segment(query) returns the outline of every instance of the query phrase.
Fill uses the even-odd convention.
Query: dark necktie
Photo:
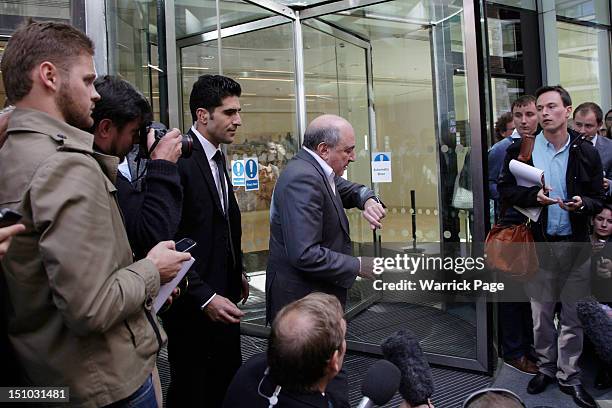
[[[220,196],[220,202],[227,219],[227,201],[226,197],[227,193],[225,183],[225,171],[224,173],[225,165],[225,161],[221,151],[217,150],[213,157],[217,167],[218,177],[218,184],[217,189]]]
[[[228,235],[229,247],[231,255],[231,262],[232,270],[235,265],[235,252],[232,238],[231,227],[228,214],[229,210],[228,205],[228,197],[225,180],[226,180],[225,171],[226,166],[224,157],[221,151],[218,149],[213,158],[217,166],[219,186],[216,187],[220,195],[220,198],[228,230]]]

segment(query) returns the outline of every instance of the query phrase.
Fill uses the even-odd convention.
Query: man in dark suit
[[[573,112],[573,129],[582,134],[594,145],[600,156],[604,174],[604,189],[608,197],[612,192],[610,185],[610,180],[612,180],[612,140],[605,137],[598,137],[598,130],[603,124],[603,113],[601,108],[594,102],[586,102],[579,105]]]
[[[271,322],[282,307],[315,291],[322,292],[336,296],[344,307],[348,290],[358,276],[373,278],[371,263],[365,258],[361,259],[351,255],[352,251],[348,220],[343,208],[357,207],[364,210],[363,214],[373,229],[382,227],[380,221],[385,215],[385,210],[372,190],[362,185],[350,182],[341,177],[350,162],[355,160],[355,138],[352,126],[343,118],[333,115],[323,115],[313,120],[305,131],[303,147],[289,163],[279,177],[273,195],[270,213],[270,250],[266,278],[266,307],[267,321]],[[347,389],[342,384],[337,401],[348,403]],[[330,385],[345,381],[346,377],[341,373]]]
[[[241,215],[226,168],[225,158],[220,149],[220,144],[233,142],[237,129],[241,124],[239,97],[241,93],[241,85],[229,78],[217,75],[203,75],[195,82],[190,98],[190,108],[194,124],[189,132],[193,139],[193,155],[187,159],[180,159],[178,163],[184,194],[182,218],[176,238],[189,237],[198,243],[190,252],[197,261],[188,275],[187,296],[181,296],[164,316],[164,325],[169,336],[168,349],[172,380],[168,395],[168,407],[220,407],[228,386],[241,363],[239,322],[243,314],[236,305],[241,299],[245,302],[249,293],[248,282],[243,274],[241,250]]]

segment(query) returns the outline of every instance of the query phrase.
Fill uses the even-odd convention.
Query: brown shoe
[[[528,359],[525,355],[519,358],[512,360],[505,360],[505,363],[526,374],[534,375],[538,373],[538,368],[536,364]]]

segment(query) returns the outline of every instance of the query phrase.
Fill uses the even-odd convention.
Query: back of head
[[[227,97],[232,96],[241,97],[241,87],[239,83],[228,77],[220,75],[207,75],[200,76],[193,86],[190,96],[190,109],[193,121],[197,120],[196,111],[199,108],[203,108],[212,113],[215,108],[222,105],[222,100]]]
[[[290,391],[297,392],[310,391],[319,381],[325,377],[327,364],[335,351],[343,352],[343,344],[345,332],[343,322],[343,311],[339,301],[336,297],[321,293],[311,293],[305,297],[287,305],[279,312],[273,323],[267,353],[270,374],[275,383]]]
[[[70,65],[74,59],[83,55],[94,55],[94,46],[91,40],[82,32],[68,24],[51,22],[35,22],[30,20],[15,31],[9,40],[5,48],[1,64],[4,85],[8,99],[13,103],[17,103],[30,93],[33,83],[31,76],[32,70],[41,63],[47,61],[53,64],[63,72],[68,72]]]
[[[593,102],[585,102],[577,106],[573,112],[573,118],[575,119],[577,114],[586,115],[590,112],[594,113],[597,123],[600,124],[602,123],[604,118],[602,109],[599,105]]]
[[[115,126],[120,129],[127,123],[137,119],[144,125],[152,120],[152,113],[150,104],[142,94],[128,82],[118,77],[109,75],[98,78],[94,83],[96,90],[100,95],[101,99],[95,105],[92,115],[94,121],[93,130],[95,131],[101,120],[106,119],[110,119]]]
[[[537,89],[535,93],[536,100],[543,94],[549,92],[555,92],[559,94],[561,98],[564,108],[572,105],[571,97],[567,91],[560,85],[556,85],[554,86],[543,86]]]
[[[517,396],[507,391],[498,390],[500,391],[487,391],[475,396],[474,394],[468,397],[467,404],[464,404],[464,408],[524,408],[525,406]]]

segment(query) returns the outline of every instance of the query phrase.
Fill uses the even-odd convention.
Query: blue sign
[[[390,157],[386,154],[384,153],[380,153],[375,156],[374,161],[390,161]]]
[[[245,186],[245,177],[244,160],[234,160],[231,165],[232,181],[233,186],[237,187],[241,186]]]
[[[253,159],[248,159],[246,162],[246,169],[247,177],[249,178],[253,178],[257,175],[258,169],[258,162]]]
[[[246,177],[245,184],[245,191],[259,190],[259,173],[258,158],[246,158],[245,161],[245,173]]]

